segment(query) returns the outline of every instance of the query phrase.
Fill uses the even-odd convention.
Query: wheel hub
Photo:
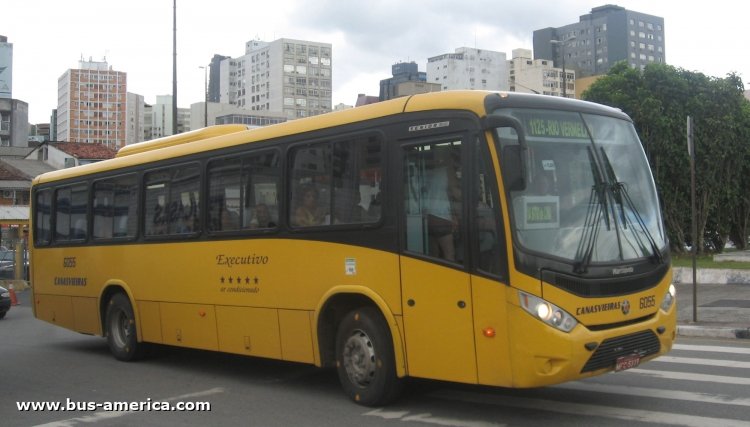
[[[360,330],[357,330],[349,337],[344,345],[343,354],[343,362],[346,372],[352,383],[365,387],[370,384],[375,374],[376,364],[376,359],[373,344],[367,334]]]

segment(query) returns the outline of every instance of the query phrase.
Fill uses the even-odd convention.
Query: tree
[[[746,179],[750,170],[748,148],[750,144],[750,107],[743,95],[744,90],[741,79],[733,73],[722,79],[661,64],[648,65],[643,71],[630,68],[624,61],[611,68],[609,73],[595,82],[583,95],[584,99],[620,108],[633,119],[651,166],[661,199],[666,228],[673,250],[682,251],[687,243],[697,244],[700,252],[706,248],[721,251],[729,235],[733,241],[742,240],[746,245],[750,218],[750,204]],[[694,117],[696,149],[696,196],[697,236],[691,236],[689,157],[686,148],[686,119],[688,115]]]

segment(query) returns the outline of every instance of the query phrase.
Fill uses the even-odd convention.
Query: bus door
[[[471,383],[476,382],[477,373],[473,331],[471,278],[465,267],[467,225],[464,220],[464,183],[461,178],[466,150],[466,136],[452,136],[404,143],[400,148],[401,190],[400,216],[402,248],[400,260],[403,314],[409,376]]]

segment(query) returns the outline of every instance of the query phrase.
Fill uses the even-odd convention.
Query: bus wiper
[[[640,213],[628,193],[624,183],[617,180],[615,173],[608,156],[603,147],[600,147],[601,155],[604,162],[610,184],[610,188],[614,197],[615,202],[620,205],[620,211],[623,227],[623,229],[627,229],[629,223],[632,227],[632,221],[628,216],[625,210],[625,205],[635,217],[636,222],[648,241],[652,255],[657,264],[663,263],[663,257],[653,236],[648,229]],[[647,248],[637,233],[632,233],[636,239],[642,250],[647,251]]]
[[[596,161],[592,147],[588,147],[589,160],[594,181],[588,203],[587,211],[583,227],[583,234],[578,246],[576,253],[574,268],[575,272],[581,274],[586,272],[591,262],[599,231],[599,224],[603,215],[607,230],[611,229],[610,220],[607,205],[607,185],[596,165]]]

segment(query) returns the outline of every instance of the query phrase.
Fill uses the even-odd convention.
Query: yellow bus
[[[395,399],[407,377],[518,388],[543,386],[630,368],[671,350],[676,333],[676,308],[667,241],[654,181],[632,121],[619,110],[583,101],[514,93],[452,91],[414,96],[256,129],[226,124],[122,148],[114,159],[44,174],[33,181],[31,276],[35,317],[81,333],[104,336],[115,358],[127,361],[139,358],[149,343],[186,347],[335,367],[346,395],[364,405],[383,405]]]

